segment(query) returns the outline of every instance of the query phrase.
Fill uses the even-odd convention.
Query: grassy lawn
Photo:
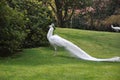
[[[59,48],[58,51],[58,56],[54,57],[53,54],[54,52],[52,47],[41,47],[39,48],[25,49],[19,54],[14,55],[14,56],[3,59],[4,58],[0,58],[0,80],[120,80],[120,63],[118,62],[113,62],[115,63],[109,62],[94,62],[81,60],[73,57],[66,51],[62,48]],[[57,28],[55,32],[57,34],[65,38],[66,39],[71,41],[80,47],[88,53],[93,56],[99,58],[108,58],[116,56],[120,56],[120,33],[103,32],[91,31],[81,30]]]

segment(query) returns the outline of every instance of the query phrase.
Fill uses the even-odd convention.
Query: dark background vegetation
[[[48,29],[48,25],[52,22],[54,22],[58,27],[84,29],[94,30],[103,31],[113,31],[110,26],[112,24],[115,26],[120,26],[120,0],[0,0],[0,46],[0,56],[8,56],[13,54],[19,51],[23,48],[29,48],[34,47],[47,46],[48,44],[48,40],[47,42],[46,36]]]

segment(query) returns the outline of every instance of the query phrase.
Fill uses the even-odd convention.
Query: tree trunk
[[[63,27],[63,23],[62,14],[62,8],[61,10],[62,4],[60,0],[55,0],[56,10],[57,16],[56,14],[57,20],[57,24],[59,27]]]
[[[90,13],[90,26],[91,28],[89,29],[93,30],[94,28],[93,21],[94,23],[93,16],[93,15],[94,14]]]

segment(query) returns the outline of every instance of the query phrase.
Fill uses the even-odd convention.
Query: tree
[[[94,23],[95,29],[100,30],[108,30],[110,29],[106,29],[106,28],[103,22],[104,20],[114,14],[115,15],[119,14],[119,10],[120,4],[119,0],[94,0],[94,3],[92,7],[95,9],[95,13],[94,13],[91,15],[92,19],[93,20],[94,20],[95,25]],[[115,19],[113,22],[116,21]]]
[[[71,18],[73,15],[75,11],[75,9],[80,9],[85,7],[86,6],[90,5],[89,2],[90,4],[91,0],[86,1],[84,0],[44,0],[46,1],[43,0],[44,3],[49,5],[49,7],[50,5],[52,9],[55,15],[55,16],[58,26],[62,27],[66,27],[66,25],[71,19]]]
[[[107,12],[108,16],[112,15],[115,14],[113,15],[120,14],[120,0],[109,0],[109,3],[107,7]]]

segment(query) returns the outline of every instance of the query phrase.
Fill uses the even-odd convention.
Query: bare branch
[[[58,12],[56,10],[50,2],[47,2],[48,6],[49,4],[55,14]]]

